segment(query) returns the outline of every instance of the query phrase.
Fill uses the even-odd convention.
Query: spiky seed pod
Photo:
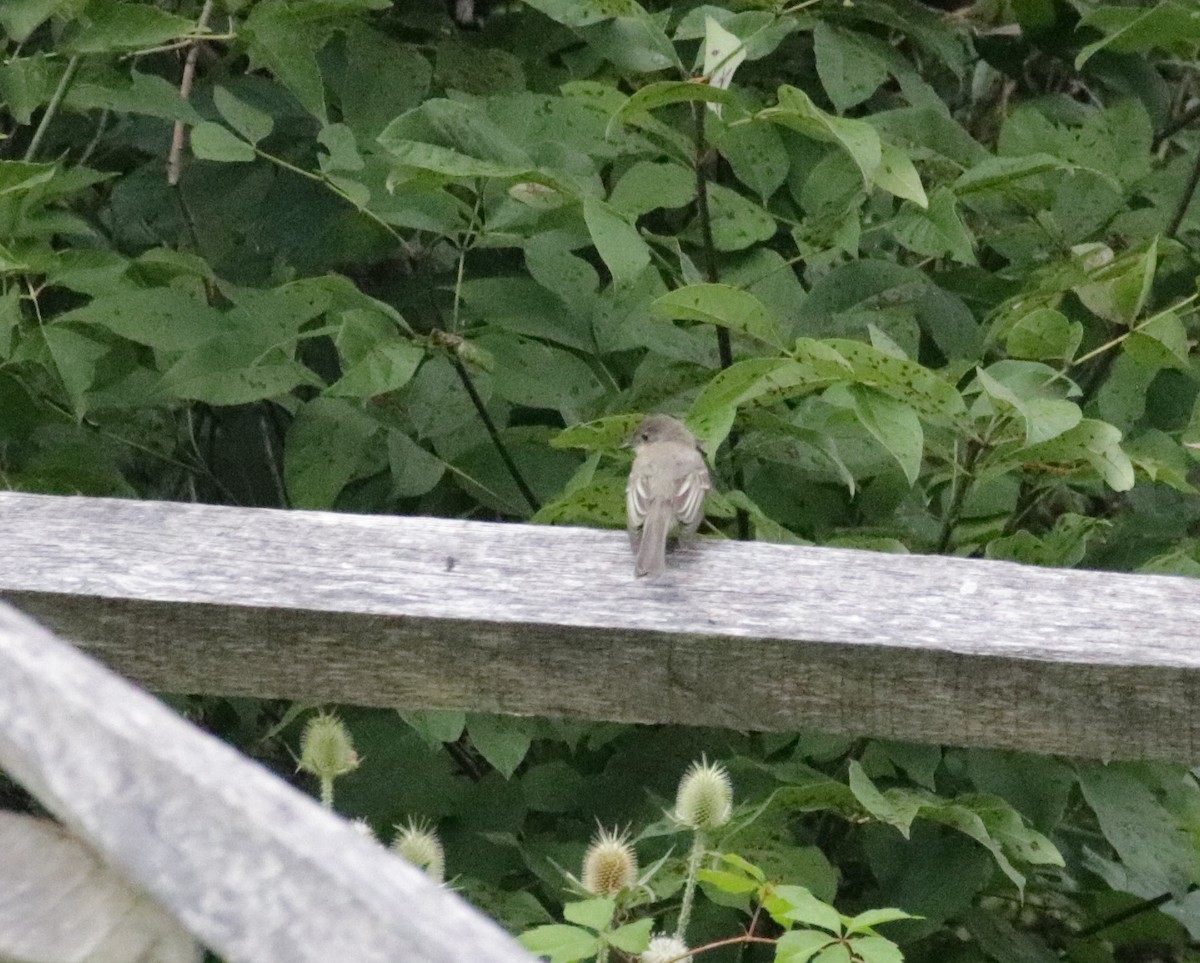
[[[732,785],[727,770],[718,763],[710,763],[703,759],[690,767],[680,780],[673,817],[682,825],[693,830],[709,831],[722,827],[730,820],[732,812]]]
[[[349,731],[342,721],[332,714],[320,713],[309,720],[302,734],[299,768],[324,780],[331,780],[354,771],[359,766],[359,758],[354,748]]]
[[[391,844],[391,850],[422,870],[439,883],[444,882],[445,864],[444,850],[436,831],[426,824],[410,821],[405,825],[396,825],[396,834]]]
[[[602,828],[597,833],[584,856],[581,881],[585,890],[595,896],[610,896],[636,884],[638,867],[637,856],[625,833],[617,830],[607,830]]]
[[[680,939],[672,935],[660,934],[652,937],[647,947],[640,956],[641,963],[693,963],[687,945]]]

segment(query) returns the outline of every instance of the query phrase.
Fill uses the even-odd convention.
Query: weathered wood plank
[[[809,726],[833,732],[1112,758],[1200,759],[1200,651],[1193,641],[1200,618],[1200,582],[1189,579],[1033,568],[1007,563],[707,540],[669,559],[668,576],[657,582],[636,581],[624,533],[421,518],[239,509],[196,505],[0,494],[0,594],[131,677],[157,690],[277,696],[401,707],[452,707],[511,713],[773,729]]]
[[[417,870],[236,751],[190,725],[154,699],[6,606],[0,603],[0,764],[132,883],[153,896],[197,937],[233,963],[479,963],[532,963],[532,958],[498,927]]]

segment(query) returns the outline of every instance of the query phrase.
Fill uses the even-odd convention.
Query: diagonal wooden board
[[[370,516],[0,493],[0,595],[132,678],[158,691],[239,694],[410,708],[439,708],[772,730],[811,727],[831,732],[1107,758],[1153,758],[1200,762],[1200,580],[1039,568],[1008,563],[704,539],[668,559],[668,575],[654,583],[634,579],[627,540],[621,532],[410,517]]]
[[[153,698],[0,603],[0,765],[101,856],[105,865],[163,906],[196,937],[232,963],[478,963],[533,963],[534,958],[464,901],[256,763],[188,723]],[[86,928],[95,921],[71,919],[68,907],[78,900],[78,877],[63,881],[60,928]],[[24,881],[0,858],[0,893],[21,891]]]

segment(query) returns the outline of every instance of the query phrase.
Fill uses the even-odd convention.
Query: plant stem
[[[1174,238],[1178,231],[1194,196],[1200,180],[1200,152],[1198,152],[1182,196],[1165,232],[1168,237]]]
[[[450,360],[456,371],[491,439],[514,482],[533,512],[539,511],[540,502],[529,487],[515,462],[500,436],[498,430],[462,361],[451,353]]]
[[[719,283],[719,276],[712,230],[708,191],[708,147],[706,133],[706,118],[707,104],[695,101],[692,106],[695,148],[694,155],[697,212],[700,223],[706,280],[710,283]],[[744,492],[745,484],[744,472],[737,457],[739,435],[735,430],[731,430],[728,437],[735,489]],[[716,331],[719,359],[722,370],[729,368],[733,362],[730,336],[727,327],[716,326]],[[750,540],[750,522],[748,510],[738,507],[736,514],[737,535],[739,540]]]
[[[23,158],[27,163],[34,159],[49,126],[63,100],[78,69],[81,57],[78,53],[70,59],[66,69],[51,99],[27,148]]]
[[[707,847],[706,834],[701,830],[695,830],[693,840],[693,845],[689,856],[684,890],[675,934],[676,938],[686,943],[686,932],[691,916],[698,873],[702,859]]]
[[[945,554],[949,549],[954,527],[957,523],[970,483],[970,478],[977,460],[984,447],[974,440],[966,440],[966,452],[962,464],[961,475],[956,471],[954,478],[951,499],[945,513],[936,551],[940,554]]]

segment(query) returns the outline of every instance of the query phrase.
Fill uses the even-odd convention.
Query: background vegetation
[[[1200,235],[1197,70],[1200,12],[1193,2],[1106,5],[1085,0],[987,0],[951,14],[900,0],[638,4],[633,0],[543,0],[506,4],[392,0],[5,0],[0,5],[0,485],[22,490],[619,526],[628,457],[617,446],[642,411],[686,415],[715,462],[710,534],[1195,575],[1200,568],[1189,442],[1200,442],[1193,332]],[[644,862],[667,855],[635,915],[670,922],[678,909],[686,846],[662,816],[688,763],[705,753],[729,766],[739,809],[715,844],[849,912],[890,905],[923,917],[882,926],[910,960],[1126,961],[1189,957],[1200,931],[1200,796],[1192,773],[1167,766],[1099,764],[804,734],[761,735],[345,710],[365,765],[338,782],[337,806],[380,830],[414,814],[438,823],[459,889],[516,931],[556,921],[593,826],[631,826]],[[181,706],[242,747],[290,773],[299,712],[257,702],[180,700]],[[755,887],[726,877],[704,883],[688,933],[692,945],[746,931],[776,935],[796,921],[755,915]],[[820,950],[821,963],[871,955],[848,941]],[[769,958],[773,949],[738,944],[715,953]],[[820,949],[792,944],[787,959],[801,963]]]

